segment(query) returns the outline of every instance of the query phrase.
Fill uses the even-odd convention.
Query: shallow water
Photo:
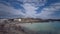
[[[49,22],[47,23],[43,22],[45,23],[25,23],[20,25],[23,26],[29,29],[30,30],[38,32],[37,34],[56,34],[60,34],[60,22]],[[43,33],[43,32],[44,32],[45,33]],[[50,33],[48,33],[48,32],[49,32]]]

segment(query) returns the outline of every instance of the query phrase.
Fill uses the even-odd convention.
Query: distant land
[[[4,22],[2,21],[9,22],[14,22],[25,23],[31,23],[42,22],[49,22],[60,21],[60,19],[46,19],[34,18],[17,18],[15,19],[0,19],[0,22]]]

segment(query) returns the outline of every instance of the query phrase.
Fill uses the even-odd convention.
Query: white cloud
[[[24,7],[26,14],[25,12],[25,17],[31,17],[35,18],[36,11],[35,11],[37,8],[28,3],[27,3],[22,6]]]
[[[21,16],[25,15],[24,12],[23,14],[21,9],[16,9],[12,7],[4,5],[5,4],[0,4],[0,15],[4,15],[7,13],[8,15],[23,15]],[[1,14],[2,10],[4,12]],[[5,14],[3,13],[6,12]],[[9,12],[10,14],[8,14]]]
[[[46,2],[46,0],[17,0],[24,3],[28,3],[32,5],[33,6],[44,6]]]
[[[39,8],[31,5],[32,4],[27,3],[23,5],[24,8],[26,13],[24,14],[26,14],[25,17],[29,17],[36,18],[45,18],[43,19],[48,18],[54,18],[54,16],[51,15],[59,11],[60,7],[60,3],[56,3],[52,4],[49,6],[42,9],[41,13],[37,14],[36,13],[35,9],[36,10]],[[57,17],[57,18],[58,18],[59,17]],[[56,18],[56,17],[55,17],[55,18]]]
[[[43,6],[45,4],[45,0],[44,1],[40,0],[40,2],[43,2],[39,4],[37,1],[37,0],[33,0],[33,2],[35,2],[35,3],[24,3],[22,6],[24,7],[25,10],[21,10],[21,9],[15,9],[14,7],[11,7],[11,4],[10,3],[8,4],[9,6],[7,6],[3,4],[0,4],[0,6],[1,8],[0,8],[0,11],[3,11],[6,12],[8,15],[21,15],[26,17],[32,17],[35,18],[36,17],[36,11],[35,11],[38,7],[35,6],[35,3],[37,3],[38,5],[37,6],[39,5],[39,6]],[[26,1],[26,0],[23,1],[22,0],[18,0],[18,1],[22,1],[23,2]],[[22,13],[22,11],[25,11],[25,13]],[[32,2],[31,0],[29,0],[29,2]],[[3,15],[0,13],[1,15]],[[9,12],[10,14],[8,14]],[[28,0],[27,1],[28,1]]]
[[[38,14],[38,17],[41,18],[55,18],[51,15],[57,12],[59,12],[60,7],[60,3],[55,3],[53,4],[49,5],[51,6],[46,7],[43,9],[42,10],[40,14]],[[58,16],[57,17],[58,19]]]
[[[28,2],[30,3],[24,3],[23,7],[24,7],[26,14],[25,12],[25,17],[27,17],[32,18],[30,17],[34,18],[38,18],[36,16],[37,11],[36,10],[40,7],[45,5],[46,1],[46,0],[43,1],[41,0],[36,1],[38,0],[32,0],[34,1],[29,0]],[[28,0],[23,0],[26,1]],[[34,2],[36,3],[31,3]],[[39,4],[39,2],[40,2],[40,3]]]
[[[30,17],[35,18],[53,18],[55,17],[51,15],[55,13],[56,13],[56,11],[57,13],[60,8],[60,3],[56,3],[52,4],[51,5],[46,7],[42,9],[41,13],[37,14],[35,13],[38,11],[36,11],[39,7],[38,6],[35,6],[34,2],[33,4],[27,3],[25,3],[22,5],[25,10],[20,9],[16,9],[10,6],[5,6],[7,5],[1,4],[0,5],[0,11],[2,11],[7,12],[8,15],[21,15],[25,17],[23,18],[28,18],[26,17],[32,18]],[[38,4],[39,5],[40,5],[42,6],[44,6],[46,1],[44,3]],[[21,12],[24,11],[25,11],[25,13]],[[10,3],[8,4],[10,5]],[[41,4],[44,4],[42,5],[41,5]],[[0,13],[1,16],[1,12]],[[58,18],[57,16],[56,18]],[[11,14],[8,14],[9,13]]]

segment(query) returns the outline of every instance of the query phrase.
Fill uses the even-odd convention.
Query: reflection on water
[[[28,28],[30,31],[34,31],[35,33],[36,34],[60,34],[60,22],[51,22],[47,23],[31,23],[33,24],[29,23],[24,23],[19,25],[26,27],[24,28]]]

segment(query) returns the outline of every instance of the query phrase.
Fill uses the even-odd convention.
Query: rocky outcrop
[[[27,34],[22,30],[25,30],[20,27],[22,26],[17,26],[16,24],[0,24],[0,34]]]

